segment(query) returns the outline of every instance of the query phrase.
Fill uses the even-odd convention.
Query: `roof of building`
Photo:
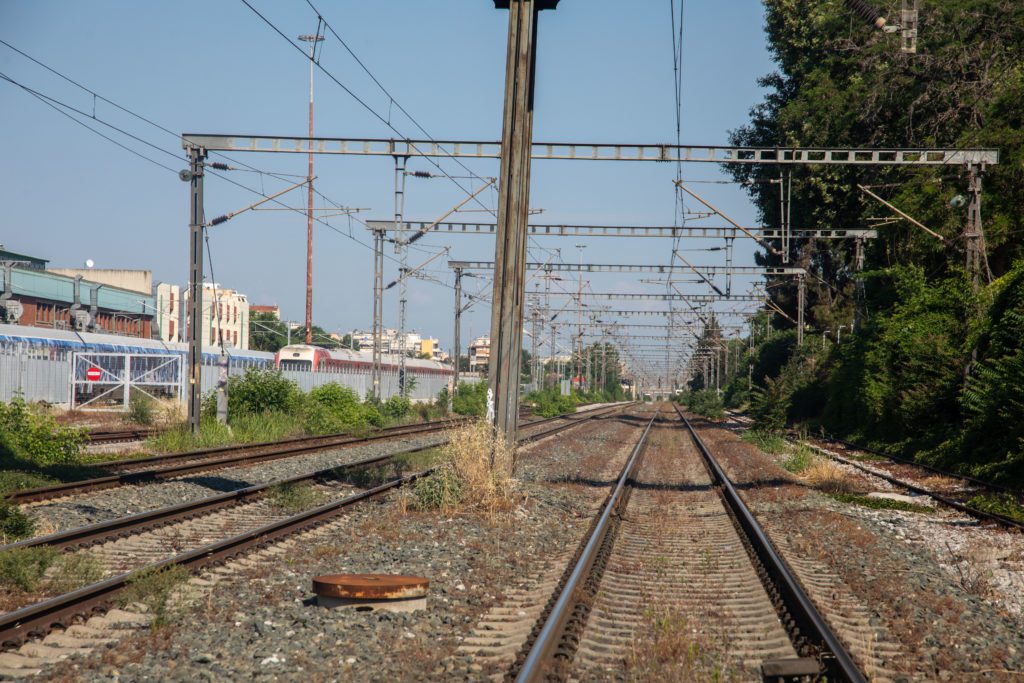
[[[19,262],[31,268],[41,269],[45,269],[49,260],[10,251],[5,249],[3,245],[0,245],[0,262],[10,261]]]

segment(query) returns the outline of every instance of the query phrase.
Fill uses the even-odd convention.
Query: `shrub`
[[[487,382],[470,383],[460,382],[453,400],[453,412],[459,414],[480,417],[484,416],[486,408]]]
[[[322,503],[324,498],[322,493],[308,484],[285,483],[273,486],[268,491],[267,495],[268,499],[273,506],[287,513],[296,513],[316,506]]]
[[[60,554],[59,550],[47,546],[14,549],[0,553],[0,584],[27,592],[31,592],[38,589],[48,568],[56,561]]]
[[[52,418],[31,409],[19,396],[7,404],[0,403],[0,464],[9,467],[19,461],[35,465],[75,464],[79,462],[81,446],[85,439],[84,432],[80,429],[58,425]]]
[[[22,512],[18,506],[0,498],[0,544],[5,544],[29,537],[33,534],[35,527],[34,521]]]
[[[384,402],[381,411],[385,417],[395,419],[400,419],[409,413],[412,405],[410,399],[405,396],[400,396],[396,395]]]
[[[687,406],[689,410],[709,418],[716,419],[721,419],[724,415],[724,409],[721,397],[716,390],[709,389],[701,389],[690,392],[687,396]]]
[[[243,376],[230,376],[228,384],[228,407],[230,417],[244,413],[259,414],[266,412],[280,412],[290,414],[296,413],[302,402],[302,394],[297,385],[283,376],[280,371],[249,368]]]
[[[169,603],[174,591],[189,579],[189,571],[178,564],[163,568],[150,568],[141,570],[128,578],[128,584],[119,597],[119,605],[125,606],[135,603],[140,603],[146,606],[153,617],[153,627],[164,625],[169,617]]]
[[[565,396],[556,390],[547,390],[540,392],[535,392],[526,397],[534,404],[534,414],[544,417],[551,417],[575,412],[577,404],[577,397],[573,395]]]
[[[154,421],[154,406],[155,402],[151,397],[136,391],[132,396],[129,407],[128,418],[131,422],[142,425],[152,425]]]

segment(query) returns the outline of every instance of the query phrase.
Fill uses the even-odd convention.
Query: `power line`
[[[43,103],[69,119],[124,150],[151,163],[177,175],[178,171],[145,155],[110,137],[66,112],[49,100],[51,99],[15,81],[4,74],[0,73],[0,78],[22,89]],[[155,147],[166,154],[166,150]],[[70,108],[77,112],[77,109]]]
[[[408,138],[386,118],[378,112],[352,90],[344,84],[329,70],[318,61],[314,60],[316,67],[374,117],[403,139]],[[308,61],[309,57],[303,49],[295,43],[279,28],[265,16],[261,13],[247,0],[240,1],[293,48]],[[474,194],[456,180],[433,158],[423,155],[423,157],[468,196]],[[493,215],[494,211],[482,203],[478,198],[474,197],[474,201]],[[410,148],[420,153],[420,150],[410,141]],[[448,157],[454,158],[448,151],[441,148]]]

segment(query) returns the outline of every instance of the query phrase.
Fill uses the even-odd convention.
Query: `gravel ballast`
[[[81,680],[333,680],[471,680],[503,671],[457,649],[479,620],[549,559],[562,557],[579,543],[607,489],[606,483],[619,471],[640,430],[636,423],[601,417],[521,450],[518,504],[498,520],[473,512],[447,515],[406,510],[400,494],[354,508],[341,519],[285,543],[275,555],[261,554],[259,562],[235,571],[165,629],[158,648],[140,646],[148,633],[138,634],[86,659],[74,658],[59,665],[51,674]],[[312,604],[311,577],[321,574],[354,572],[418,574],[431,579],[427,609],[408,614],[323,609]]]
[[[122,487],[54,501],[24,506],[25,511],[36,521],[38,534],[52,533],[206,497],[378,456],[441,443],[446,437],[442,434],[431,435],[368,443],[364,445],[324,451],[255,465],[235,467],[158,482]]]
[[[766,455],[728,431],[703,421],[694,421],[702,439],[729,474],[784,556],[795,564],[816,567],[818,571],[839,578],[842,588],[885,629],[886,636],[899,642],[903,655],[893,663],[905,680],[951,681],[978,680],[1020,680],[1024,674],[1024,642],[1018,610],[990,597],[986,588],[959,579],[949,566],[955,539],[977,523],[943,513],[918,513],[873,510],[841,502],[805,486]],[[819,578],[801,575],[805,583]]]

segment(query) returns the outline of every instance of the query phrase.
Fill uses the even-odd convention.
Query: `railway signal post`
[[[493,400],[495,429],[510,447],[514,447],[518,421],[520,364],[521,360],[531,157],[537,18],[540,10],[557,8],[558,0],[495,0],[495,8],[509,10],[509,20],[499,188],[499,197],[492,305],[491,338],[491,357],[489,365],[489,403]]]

